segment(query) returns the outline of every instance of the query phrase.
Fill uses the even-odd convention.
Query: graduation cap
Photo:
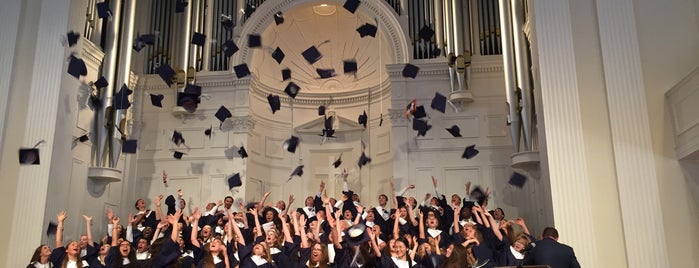
[[[224,42],[223,47],[224,53],[226,57],[229,57],[236,53],[239,49],[239,48],[232,40],[228,40]]]
[[[421,106],[417,106],[414,112],[412,113],[415,118],[419,118],[418,119],[427,117],[426,111],[423,105],[419,105]]]
[[[285,56],[284,52],[280,49],[282,48],[277,47],[272,54],[272,58],[279,64],[282,62]]]
[[[342,153],[341,153],[337,160],[335,160],[332,164],[332,165],[334,168],[338,168],[342,163],[341,159],[342,155]]]
[[[248,47],[253,48],[257,47],[261,47],[261,39],[260,35],[253,34],[249,34],[248,37]]]
[[[178,146],[185,143],[185,139],[183,137],[181,133],[175,130],[171,139],[173,143],[177,145]]]
[[[446,97],[438,92],[435,92],[435,95],[431,102],[431,108],[440,111],[441,113],[445,113],[446,109],[446,104],[447,100]]]
[[[124,140],[123,142],[122,149],[122,153],[129,154],[135,154],[137,149],[137,140]]]
[[[206,35],[196,32],[194,32],[192,37],[191,44],[202,46],[205,44],[206,36]]]
[[[146,34],[148,35],[141,35],[137,37],[134,41],[133,45],[133,49],[138,52],[139,52],[147,45],[154,45],[155,41],[155,35],[151,34]]]
[[[358,161],[358,165],[360,169],[364,166],[371,162],[372,160],[372,159],[366,156],[365,152],[362,152],[362,153]]]
[[[322,56],[316,46],[312,46],[302,52],[302,54],[305,59],[309,64],[313,64],[322,58]]]
[[[207,129],[204,132],[205,136],[208,136],[210,139],[212,134],[212,130],[213,128],[211,127]]]
[[[377,26],[367,23],[364,24],[355,30],[360,34],[361,39],[362,37],[368,36],[375,37],[377,32]]]
[[[475,201],[480,205],[484,205],[483,204],[487,198],[486,194],[485,193],[480,186],[476,186],[469,194],[469,199]]]
[[[325,115],[326,107],[322,105],[318,107],[318,115],[320,116]]]
[[[355,13],[358,8],[361,1],[357,0],[347,0],[343,6],[345,9],[352,13]]]
[[[99,18],[103,18],[107,17],[112,16],[112,13],[107,2],[101,2],[96,4],[96,7],[98,15]]]
[[[243,11],[243,12],[247,19],[248,18],[249,18],[253,12],[254,13],[256,11],[256,7],[252,5],[248,4],[247,3]]]
[[[84,142],[88,141],[89,139],[89,135],[87,134],[85,134],[75,139],[75,141]]]
[[[413,130],[417,130],[418,132],[418,136],[422,136],[424,137],[429,130],[430,130],[432,126],[428,124],[427,123],[426,121],[419,119],[413,119]]]
[[[435,32],[427,25],[424,25],[419,32],[419,37],[424,40],[426,41],[430,41],[432,37],[433,37]]]
[[[227,183],[229,187],[229,190],[234,188],[242,186],[242,183],[241,178],[239,173],[235,173],[227,179]]]
[[[281,104],[280,103],[280,99],[278,95],[274,95],[270,94],[267,96],[267,100],[269,104],[273,114],[280,109]]]
[[[284,91],[285,93],[293,99],[295,99],[295,98],[298,93],[300,89],[300,87],[296,84],[293,82],[289,82]]]
[[[366,111],[364,111],[363,114],[359,115],[358,119],[358,123],[364,126],[365,129],[367,124],[368,118]]]
[[[285,81],[291,78],[291,70],[287,68],[286,68],[281,71],[282,75],[282,81]]]
[[[288,152],[295,153],[297,147],[299,142],[299,138],[295,136],[291,136],[291,138],[286,140],[283,144],[283,146]]]
[[[123,84],[119,92],[114,95],[113,98],[113,102],[114,108],[118,110],[127,109],[131,106],[131,104],[128,99],[129,95],[133,93],[133,91],[128,88],[125,84]]]
[[[454,137],[462,137],[462,135],[460,133],[460,128],[456,125],[454,125],[449,128],[446,128],[447,131]]]
[[[38,165],[40,164],[39,149],[37,148],[20,148],[19,151],[19,161],[20,165]]]
[[[359,223],[350,227],[346,229],[344,238],[345,238],[349,247],[351,247],[364,244],[371,239],[366,231],[366,227],[363,223]]]
[[[83,60],[74,56],[75,55],[71,55],[70,60],[67,71],[69,74],[77,79],[81,76],[83,76],[87,75],[87,68]]]
[[[335,130],[333,129],[333,125],[334,117],[332,116],[328,117],[326,116],[324,120],[324,128],[323,128],[321,136],[328,137],[334,137]]]
[[[357,62],[354,60],[347,60],[343,61],[343,66],[344,72],[345,74],[350,73],[356,73],[357,71]]]
[[[193,94],[199,96],[201,95],[201,91],[202,87],[194,84],[186,84],[184,91],[184,93]]]
[[[236,77],[239,79],[249,75],[250,73],[250,71],[246,63],[245,63],[238,65],[234,66],[234,70],[236,74]]]
[[[476,156],[479,152],[479,150],[475,149],[475,144],[467,147],[462,155],[462,158],[470,159]]]
[[[215,117],[222,123],[228,118],[232,117],[232,115],[230,111],[224,106],[222,105],[215,114]]]
[[[406,64],[403,70],[402,71],[402,76],[408,78],[406,77],[414,78],[412,79],[416,78],[417,74],[419,70],[419,67],[416,66],[411,64]]]
[[[380,119],[379,126],[383,126],[382,125],[384,121],[383,116],[383,114],[380,114]]]
[[[248,152],[247,154],[246,150],[244,146],[241,146],[238,151],[238,155],[239,154],[241,158],[247,158],[248,156]]]
[[[154,70],[168,86],[171,86],[173,82],[172,81],[172,80],[175,75],[175,71],[167,64],[163,64],[161,65]]]
[[[164,95],[162,94],[150,94],[150,99],[153,106],[160,107],[162,108],[162,100],[164,99]]]
[[[47,230],[46,233],[47,236],[53,235],[57,233],[57,227],[58,227],[56,223],[52,221],[51,220],[48,224]]]
[[[70,47],[71,47],[77,43],[80,36],[80,33],[75,32],[73,31],[69,31],[67,34],[67,39],[69,46]]]
[[[303,169],[304,165],[299,165],[294,169],[290,175],[289,180],[294,176],[299,176],[300,178],[303,174]]]
[[[184,153],[177,151],[176,151],[173,153],[173,157],[176,159],[181,159],[183,157]]]
[[[221,25],[224,29],[231,32],[234,26],[234,22],[232,16],[224,15],[226,14],[221,14],[221,22],[220,20]]]
[[[97,89],[106,87],[108,84],[107,80],[102,76],[97,80],[93,84]]]
[[[188,6],[188,2],[187,2],[183,0],[177,0],[176,3],[175,9],[176,13],[180,13],[184,12],[186,7]]]
[[[182,92],[178,92],[177,99],[177,106],[180,106],[184,108],[187,112],[194,113],[198,107],[198,105],[200,102],[200,94],[194,93]]]
[[[316,70],[318,74],[319,74],[321,79],[325,79],[330,78],[335,76],[335,70],[332,68],[328,69],[324,69],[318,68]]]
[[[508,183],[519,188],[522,188],[526,182],[527,178],[523,175],[517,172],[514,172],[510,177]]]
[[[282,12],[280,11],[274,14],[274,18],[276,25],[279,25],[284,23],[284,17]]]

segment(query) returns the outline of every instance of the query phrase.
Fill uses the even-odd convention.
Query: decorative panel
[[[507,137],[507,119],[505,115],[488,115],[485,120],[487,127],[487,137]]]
[[[270,158],[283,159],[283,155],[284,151],[282,145],[284,141],[283,139],[271,137],[265,137],[264,140],[265,156]]]

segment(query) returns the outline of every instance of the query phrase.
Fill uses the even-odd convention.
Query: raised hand
[[[343,182],[347,182],[347,179],[349,174],[346,169],[342,169],[344,170],[342,172]]]
[[[408,187],[408,189],[414,189],[415,187],[415,185],[413,184],[409,184]]]
[[[321,180],[319,188],[320,189],[319,192],[323,192],[325,188],[325,182]]]
[[[300,214],[298,221],[300,227],[301,226],[305,226],[307,221],[306,216],[305,214]]]
[[[428,193],[425,195],[425,199],[424,200],[426,201],[430,199],[431,195],[432,194]]]
[[[290,194],[288,200],[288,206],[289,206],[295,201],[294,196],[293,194]]]
[[[92,217],[86,215],[82,215],[83,219],[87,222],[90,222],[92,219]]]
[[[356,205],[358,206],[355,206],[358,213],[357,215],[361,215],[363,213],[364,209],[364,207],[360,205]]]
[[[163,195],[159,195],[157,196],[152,199],[153,203],[157,206],[155,207],[160,207],[161,205],[161,203],[163,199]]]
[[[120,219],[118,218],[120,217],[113,217],[111,220],[111,221],[114,226],[118,225]]]
[[[366,230],[365,230],[372,241],[375,241],[376,235],[373,231],[373,229],[371,228],[366,228]]]
[[[162,177],[163,183],[166,188],[168,187],[167,180],[167,174],[164,169],[162,172]]]
[[[67,215],[66,211],[60,211],[57,215],[57,221],[60,223],[64,222],[67,217]]]
[[[223,205],[223,203],[224,205],[223,200],[218,200],[217,203],[218,208],[219,207]]]
[[[437,181],[435,177],[434,176],[430,177],[432,178],[433,185],[436,189],[437,185]]]
[[[106,215],[107,219],[111,221],[113,219],[114,215],[114,213],[112,209],[110,208],[109,207],[106,211]]]
[[[157,225],[158,230],[159,229],[162,229],[169,224],[168,222],[163,220],[164,221],[159,221]]]
[[[201,216],[201,212],[200,212],[198,207],[196,207],[193,212],[191,216],[196,220],[198,221],[199,220]]]
[[[135,218],[132,211],[129,215],[128,223],[130,224],[130,225],[134,223],[136,219],[136,216]]]
[[[182,189],[179,189],[178,188],[177,193],[180,198],[183,196],[183,192]]]
[[[257,213],[258,209],[256,208],[251,208],[250,211],[250,213],[254,214],[252,215],[257,215]]]
[[[471,192],[470,191],[471,182],[469,181],[465,184],[466,188],[466,193],[467,195]]]

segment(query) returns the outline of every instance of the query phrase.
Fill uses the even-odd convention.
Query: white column
[[[605,27],[599,27],[603,66],[608,105],[616,171],[627,256],[629,267],[669,267],[669,263],[662,216],[648,216],[649,212],[655,213],[661,211],[657,172],[655,166],[654,152],[652,144],[639,50],[633,1],[627,0],[601,1],[597,0],[598,25]]]
[[[17,199],[15,203],[14,214],[5,219],[12,222],[12,231],[10,237],[6,238],[8,244],[12,245],[9,249],[8,256],[13,256],[5,261],[4,267],[24,267],[37,245],[41,243],[44,226],[44,213],[50,173],[56,123],[56,112],[58,108],[60,91],[62,78],[75,79],[66,74],[66,48],[55,42],[57,33],[65,33],[68,27],[70,0],[46,0],[41,2],[40,14],[35,14],[39,19],[36,43],[45,45],[36,47],[33,63],[33,72],[25,75],[31,76],[29,94],[26,118],[20,119],[26,122],[24,133],[23,146],[33,146],[38,140],[45,140],[44,144],[40,146],[41,165],[23,166],[19,167],[19,179],[17,185]],[[31,200],[26,200],[27,196],[31,196]],[[31,15],[27,11],[24,15]],[[10,54],[14,51],[5,51]]]
[[[202,69],[204,71],[208,71],[210,62],[211,54],[211,49],[212,43],[211,41],[213,37],[213,23],[218,22],[218,16],[214,17],[213,8],[213,0],[205,0],[206,8],[205,6],[206,13],[205,29],[205,33],[207,37],[203,50]],[[229,15],[234,16],[234,13]]]
[[[561,242],[572,246],[582,267],[603,267],[602,263],[598,263],[594,237],[590,235],[594,232],[591,203],[583,136],[580,108],[579,92],[576,74],[572,28],[570,17],[569,1],[535,1],[530,3],[533,7],[535,22],[535,34],[537,49],[540,53],[538,58],[542,101],[542,106],[545,129],[546,150],[554,221],[555,227],[559,230]],[[538,235],[542,230],[532,230]],[[654,266],[641,265],[648,268]]]
[[[15,58],[15,50],[18,33],[22,2],[21,0],[13,0],[5,2],[0,10],[0,21],[3,25],[0,29],[0,36],[4,36],[0,40],[0,51],[4,51],[0,55],[0,141],[4,141],[5,133],[5,124],[9,98],[9,94]],[[3,152],[4,142],[0,142],[0,152]],[[0,160],[2,160],[2,154],[0,154]]]

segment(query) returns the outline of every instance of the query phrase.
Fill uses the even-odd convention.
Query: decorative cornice
[[[349,105],[362,103],[366,103],[370,98],[373,102],[378,101],[382,98],[389,98],[391,89],[388,82],[381,85],[379,85],[363,90],[358,90],[349,92],[335,93],[304,93],[303,88],[293,100],[294,105],[314,106],[327,105],[328,103],[328,99],[332,99],[332,105]],[[250,91],[250,95],[263,100],[266,102],[266,97],[270,94],[279,95],[281,104],[289,104],[293,101],[289,96],[284,94],[277,89],[272,88],[255,80],[251,82]],[[371,91],[371,96],[365,92]],[[380,90],[379,90],[380,86],[384,87]]]
[[[105,54],[100,48],[95,45],[88,39],[81,37],[80,43],[80,55],[81,59],[88,61],[96,66],[100,66],[104,58]]]

